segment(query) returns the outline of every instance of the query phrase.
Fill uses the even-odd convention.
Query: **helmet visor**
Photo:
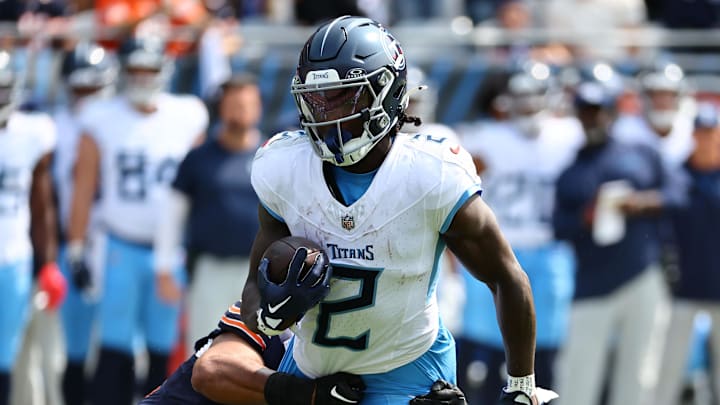
[[[301,96],[309,108],[312,113],[312,117],[316,123],[336,121],[359,113],[364,109],[369,108],[371,103],[371,96],[366,86],[355,86],[324,90],[320,90],[302,93]]]

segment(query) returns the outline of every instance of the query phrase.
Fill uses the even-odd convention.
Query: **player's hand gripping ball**
[[[258,286],[260,293],[260,307],[258,311],[258,328],[268,336],[277,335],[301,319],[306,312],[320,302],[329,292],[332,269],[326,254],[318,244],[305,238],[291,236],[283,238],[272,243],[265,251],[258,269]]]

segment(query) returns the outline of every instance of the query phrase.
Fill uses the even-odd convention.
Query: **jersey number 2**
[[[370,329],[355,337],[328,337],[332,316],[353,316],[349,312],[358,311],[374,305],[377,283],[377,279],[380,274],[380,269],[360,268],[354,268],[337,265],[333,265],[333,277],[353,281],[357,280],[361,283],[359,294],[353,297],[337,301],[319,303],[318,325],[313,338],[313,343],[321,346],[332,347],[344,347],[357,351],[367,349]]]

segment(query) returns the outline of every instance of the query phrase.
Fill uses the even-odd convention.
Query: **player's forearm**
[[[251,277],[249,276],[242,293],[242,302],[241,310],[243,322],[253,331],[257,333],[260,333],[257,322],[257,312],[260,307],[260,294],[255,278],[258,271],[251,271],[250,273],[255,275],[255,277]]]
[[[250,256],[250,267],[247,280],[242,295],[242,306],[241,308],[243,320],[247,326],[256,333],[260,333],[257,324],[257,312],[260,307],[260,294],[257,283],[258,266],[266,249],[275,241],[291,234],[285,223],[277,221],[261,204],[258,209],[258,215],[260,226],[252,246]]]
[[[230,375],[220,377],[207,382],[207,384],[197,386],[193,381],[193,387],[198,393],[215,402],[230,405],[248,405],[265,404],[265,399],[263,391],[264,384],[258,389],[255,387],[245,387],[239,379]],[[272,370],[266,369],[271,374]]]
[[[74,183],[67,237],[68,241],[81,242],[85,240],[86,232],[98,182],[99,170],[99,152],[96,144],[89,136],[85,135],[80,138],[77,154],[78,158],[74,170]]]
[[[497,311],[498,322],[504,338],[508,374],[512,376],[526,376],[534,373],[535,338],[536,332],[535,313],[532,294],[529,281],[525,273],[518,267],[507,280],[500,281],[496,284],[495,299]]]
[[[155,257],[155,268],[156,272],[170,272],[172,268],[176,265],[175,260],[180,244],[180,238],[189,213],[190,205],[190,201],[188,197],[179,191],[173,189],[169,191],[166,208],[161,214],[160,223],[156,231],[154,239]]]
[[[262,364],[262,359],[254,352],[247,351],[247,347],[239,347],[231,343],[223,348],[215,351],[209,351],[201,356],[196,362],[192,374],[192,385],[195,390],[204,396],[216,402],[231,405],[261,404],[265,402],[264,395],[264,387],[268,378],[274,371],[267,368]]]
[[[66,238],[70,241],[84,241],[86,236],[86,232],[89,221],[89,213],[92,207],[92,195],[90,192],[83,190],[77,190],[77,186],[73,195],[67,233]]]
[[[33,180],[30,199],[30,206],[32,214],[31,233],[32,242],[37,256],[43,264],[55,261],[57,253],[56,226],[54,205],[52,201],[52,185],[49,172],[50,160],[50,156],[48,153],[39,163],[33,174]]]

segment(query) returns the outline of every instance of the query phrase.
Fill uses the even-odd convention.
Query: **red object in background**
[[[152,16],[162,9],[162,0],[95,0],[95,7],[96,21],[100,36],[102,39],[98,41],[103,47],[116,50],[119,45],[119,38],[106,38],[107,34],[111,33],[114,28],[127,27],[135,25],[140,21]],[[168,20],[170,25],[171,33],[167,43],[167,52],[174,57],[187,53],[193,49],[198,39],[198,33],[194,30],[183,30],[182,27],[199,26],[209,16],[202,0],[170,0],[162,11],[167,14]]]
[[[199,32],[192,30],[185,31],[180,28],[193,26],[198,27],[208,17],[208,13],[202,1],[196,0],[170,0],[170,18],[171,28],[174,30],[167,44],[167,51],[169,55],[176,57],[187,53],[193,50],[197,44]],[[179,27],[181,30],[175,32]]]
[[[108,49],[117,49],[120,43],[121,38],[111,38],[106,36],[113,30],[111,29],[135,24],[139,21],[148,17],[154,13],[160,8],[162,0],[95,0],[95,13],[98,32],[100,38],[97,43]]]
[[[699,102],[707,102],[712,103],[719,107],[720,107],[720,94],[713,92],[706,92],[700,91],[695,94],[695,99]]]
[[[67,281],[55,263],[48,263],[41,268],[38,275],[38,285],[39,289],[47,294],[47,309],[52,310],[56,310],[61,305],[65,298],[67,293]]]
[[[187,325],[187,317],[184,305],[178,323],[178,330],[179,328],[178,338],[172,351],[169,357],[167,375],[169,376],[182,365],[188,356],[185,349],[185,345]]]

